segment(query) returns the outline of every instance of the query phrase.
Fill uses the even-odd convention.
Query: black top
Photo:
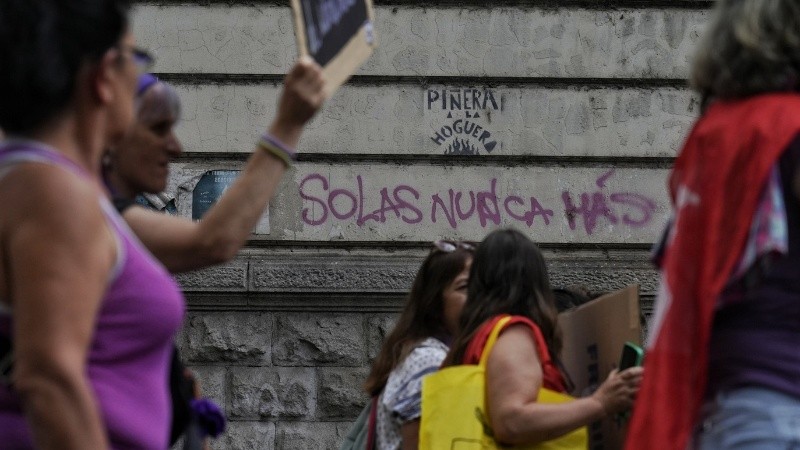
[[[130,207],[137,203],[135,200],[126,198],[119,197],[115,197],[111,200],[114,206],[119,214],[122,215],[125,210]]]

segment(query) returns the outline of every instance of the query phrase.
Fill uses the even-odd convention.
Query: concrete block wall
[[[310,125],[300,144],[301,159],[284,179],[264,221],[238,257],[227,264],[179,276],[191,310],[179,341],[185,358],[198,374],[206,393],[223,405],[231,421],[227,434],[212,445],[219,449],[335,449],[367,398],[359,388],[385,334],[390,328],[430,241],[439,238],[478,240],[497,226],[513,226],[529,234],[546,252],[553,285],[583,284],[596,291],[609,291],[635,282],[641,285],[643,311],[650,312],[657,277],[646,257],[670,209],[665,188],[668,168],[698,112],[698,100],[685,84],[692,52],[707,20],[710,0],[589,0],[513,2],[378,0],[375,10],[379,49],[350,82],[341,88]],[[133,26],[140,45],[157,52],[156,73],[177,86],[185,107],[179,131],[186,152],[173,166],[167,193],[175,197],[180,215],[191,217],[193,188],[207,170],[239,168],[272,117],[283,75],[296,56],[290,10],[286,3],[266,0],[149,0],[136,3]]]

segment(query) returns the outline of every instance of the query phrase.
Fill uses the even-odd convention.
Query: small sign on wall
[[[489,155],[502,148],[502,140],[491,128],[492,117],[499,116],[503,111],[503,98],[495,88],[431,87],[425,91],[424,104],[424,113],[431,126],[429,137],[438,150],[445,155]]]
[[[291,0],[295,21],[295,30],[300,56],[310,55],[323,69],[323,76],[325,80],[325,93],[329,96],[351,76],[372,53],[377,44],[374,27],[374,14],[371,0]]]
[[[202,175],[192,191],[192,209],[191,214],[193,220],[200,220],[222,196],[225,192],[234,182],[240,174],[240,170],[212,170],[206,172]],[[254,234],[270,234],[268,208],[264,208],[266,209],[253,230]]]

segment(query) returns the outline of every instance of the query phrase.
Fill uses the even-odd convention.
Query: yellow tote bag
[[[556,439],[535,445],[521,446],[503,446],[495,442],[486,412],[485,379],[486,362],[500,331],[510,317],[505,317],[497,323],[490,334],[478,365],[466,365],[450,366],[425,377],[422,382],[421,418],[419,440],[419,450],[482,450],[505,449],[548,450],[586,450],[588,446],[588,434],[585,426]],[[562,403],[572,401],[573,397],[541,387],[537,401],[544,403]]]

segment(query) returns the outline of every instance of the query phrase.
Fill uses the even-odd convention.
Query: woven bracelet
[[[286,152],[274,145],[270,142],[262,138],[258,141],[257,146],[271,154],[283,162],[287,168],[292,166],[292,158]]]
[[[291,160],[297,160],[297,154],[296,150],[288,146],[280,140],[276,138],[269,133],[265,133],[262,137],[263,139],[287,154]]]

